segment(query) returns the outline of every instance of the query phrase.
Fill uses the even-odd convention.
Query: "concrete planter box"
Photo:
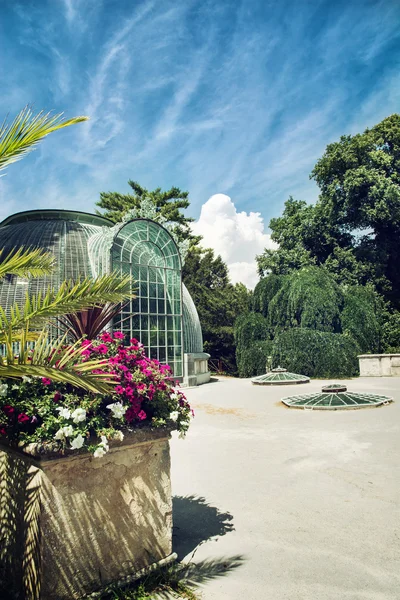
[[[29,446],[29,453],[16,452],[5,447],[0,446],[0,598],[17,600],[58,600],[78,598],[101,588],[111,582],[129,579],[142,569],[171,557],[172,549],[172,508],[170,478],[169,430],[138,429],[126,435],[123,442],[110,443],[110,451],[102,458],[95,459],[89,454],[71,454],[63,456],[36,445]]]
[[[400,354],[367,354],[358,356],[360,369],[360,376],[395,377],[400,377]]]

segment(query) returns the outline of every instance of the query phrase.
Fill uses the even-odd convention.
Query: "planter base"
[[[1,451],[1,518],[1,563],[0,580],[7,595],[1,589],[0,597],[21,600],[61,600],[81,598],[116,581],[126,580],[142,570],[171,556],[172,550],[172,507],[170,481],[169,432],[161,430],[138,430],[125,437],[124,442],[110,447],[110,451],[100,460],[87,454],[58,457],[42,455],[36,460],[8,450]]]

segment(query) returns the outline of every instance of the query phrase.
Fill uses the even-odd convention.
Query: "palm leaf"
[[[50,133],[65,127],[84,121],[89,119],[85,116],[80,116],[70,119],[63,119],[63,113],[53,115],[42,111],[35,115],[29,107],[25,107],[14,119],[10,124],[6,119],[0,127],[0,170],[5,168],[9,164],[18,161],[26,154],[34,149],[38,142]]]
[[[13,250],[3,258],[2,257],[4,250],[0,249],[0,280],[6,275],[11,274],[25,278],[32,277],[38,277],[49,274],[53,271],[54,265],[54,257],[52,253],[43,251],[42,249],[28,249],[21,248]]]
[[[89,278],[76,282],[63,282],[57,292],[52,289],[43,294],[39,292],[36,296],[31,297],[27,295],[24,307],[21,309],[16,303],[9,308],[10,316],[8,317],[2,307],[0,307],[0,332],[5,334],[16,329],[22,329],[27,322],[32,326],[40,327],[50,319],[61,315],[85,310],[93,306],[99,306],[107,302],[117,303],[133,297],[132,288],[132,282],[130,276],[120,276],[116,274],[108,274],[94,280]]]
[[[48,332],[43,330],[36,341],[35,347],[29,360],[26,351],[22,351],[17,358],[9,354],[0,362],[0,378],[16,378],[24,376],[45,377],[55,381],[67,383],[96,393],[110,393],[114,384],[114,376],[109,373],[93,373],[93,370],[107,368],[107,361],[103,358],[79,363],[83,351],[82,340],[78,340],[74,345],[65,347],[66,335],[53,341],[49,341]]]

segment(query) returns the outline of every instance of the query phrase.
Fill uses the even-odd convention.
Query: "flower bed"
[[[168,426],[179,431],[183,437],[189,426],[193,412],[179,386],[172,376],[170,367],[146,356],[142,344],[135,339],[131,339],[129,345],[124,344],[124,333],[116,332],[112,335],[106,332],[94,341],[84,340],[77,354],[77,360],[84,362],[100,358],[105,359],[103,368],[94,372],[114,377],[115,386],[111,394],[103,395],[90,393],[69,384],[54,383],[51,379],[25,377],[20,380],[0,380],[0,441],[20,448],[32,443],[56,447],[62,453],[90,451],[95,458],[100,458],[108,452],[110,439],[122,441],[126,432],[138,427],[150,425],[155,428]]]

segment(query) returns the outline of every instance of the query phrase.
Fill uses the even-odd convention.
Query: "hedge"
[[[291,372],[317,378],[344,378],[358,375],[359,371],[357,355],[361,352],[356,341],[348,335],[318,331],[304,328],[294,328],[281,333],[273,342],[272,355],[272,362],[273,366],[281,365]]]
[[[270,356],[272,351],[272,341],[268,340],[258,340],[252,342],[249,346],[243,349],[237,349],[236,354],[236,360],[238,369],[239,377],[251,377],[263,374],[266,372],[266,365],[268,356]]]

